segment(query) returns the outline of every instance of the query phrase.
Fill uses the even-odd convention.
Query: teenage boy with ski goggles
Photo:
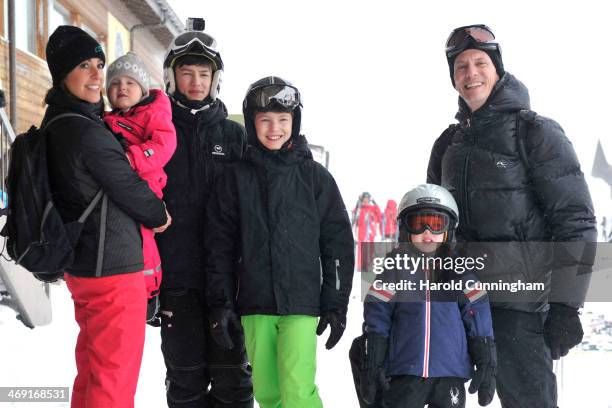
[[[228,336],[228,328],[239,326],[237,315],[241,317],[248,357],[252,365],[255,398],[262,408],[290,407],[321,408],[322,404],[315,381],[317,335],[321,335],[329,324],[331,333],[326,344],[327,349],[334,347],[344,333],[349,295],[351,290],[354,264],[353,238],[347,212],[334,178],[323,166],[314,161],[305,137],[300,134],[301,104],[299,90],[279,77],[266,77],[251,85],[244,100],[243,109],[249,146],[242,161],[231,168],[218,183],[209,207],[207,246],[210,250],[206,271],[208,284],[207,297],[212,308],[223,311],[223,317],[210,326],[216,341],[228,348],[233,345]]]
[[[163,192],[167,208],[178,216],[167,236],[155,235],[161,258],[164,274],[160,292],[161,348],[166,366],[166,395],[169,408],[182,408],[206,406],[240,408],[252,408],[254,404],[251,377],[241,333],[235,330],[230,333],[236,345],[232,350],[221,349],[213,340],[209,331],[209,321],[217,321],[220,312],[207,307],[204,270],[206,263],[204,239],[208,232],[205,227],[206,205],[214,190],[214,182],[226,166],[242,157],[246,144],[245,130],[241,125],[228,119],[227,108],[219,97],[221,78],[224,66],[217,44],[213,37],[203,31],[205,22],[201,19],[188,19],[187,29],[171,42],[164,61],[164,84],[169,97],[177,140],[176,151],[164,168],[168,178]]]

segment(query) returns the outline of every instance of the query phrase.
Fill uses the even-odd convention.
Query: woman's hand
[[[165,224],[161,226],[154,228],[153,227],[153,232],[156,233],[161,233],[165,231],[171,224],[172,222],[172,218],[166,209],[167,220]]]

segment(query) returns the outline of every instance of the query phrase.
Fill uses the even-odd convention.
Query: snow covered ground
[[[52,285],[53,321],[49,326],[28,329],[15,319],[15,314],[10,308],[0,307],[0,386],[71,386],[75,373],[75,367],[73,354],[78,328],[73,319],[73,311],[70,295],[64,284]],[[609,374],[612,367],[612,352],[600,351],[586,351],[576,347],[562,362],[562,378],[559,383],[560,389],[560,408],[575,408],[587,406],[595,408],[612,408],[612,396],[609,385]],[[344,408],[357,407],[348,356],[348,352],[352,339],[361,332],[362,306],[359,295],[359,276],[355,277],[355,289],[352,296],[347,329],[343,338],[337,347],[328,352],[323,345],[328,333],[324,334],[325,339],[319,342],[317,381],[325,407]],[[164,375],[165,371],[160,349],[159,329],[147,327],[147,337],[136,401],[137,408],[165,407]],[[67,407],[68,403],[0,403],[0,407],[26,408],[30,406],[38,408],[54,408]],[[604,314],[608,319],[612,319],[612,304],[587,304],[586,310],[592,310],[595,315]],[[477,402],[472,397],[468,402],[467,407],[478,407]],[[499,408],[499,403],[495,401],[489,406]]]

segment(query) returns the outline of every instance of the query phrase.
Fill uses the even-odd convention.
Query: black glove
[[[492,337],[468,337],[468,350],[473,364],[476,368],[473,372],[471,382],[468,390],[471,395],[478,390],[478,401],[480,406],[485,406],[491,403],[495,393],[496,385],[496,381],[495,377],[497,364],[497,356],[495,343]]]
[[[389,389],[389,383],[386,377],[385,370],[385,362],[388,345],[388,338],[375,333],[364,333],[364,347],[363,366],[361,370],[360,387],[360,393],[364,402],[371,404],[375,403],[377,391],[381,390],[385,391]]]
[[[550,309],[544,327],[544,339],[551,351],[552,358],[556,360],[568,354],[569,350],[581,342],[584,334],[577,309],[560,303],[550,303]]]
[[[328,311],[329,312],[324,312],[319,321],[316,331],[316,335],[321,335],[325,331],[328,324],[330,325],[330,335],[325,345],[328,350],[334,347],[338,342],[342,336],[346,326],[346,312]]]
[[[227,349],[233,349],[234,345],[229,333],[229,327],[230,323],[238,332],[242,330],[236,314],[232,309],[223,307],[221,308],[212,308],[209,313],[210,332],[213,339],[220,347]]]

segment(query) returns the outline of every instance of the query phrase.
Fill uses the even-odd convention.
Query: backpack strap
[[[102,198],[102,204],[100,220],[100,231],[97,256],[95,276],[100,277],[102,272],[104,253],[107,220],[108,204],[108,197],[104,192],[102,188],[100,188],[92,200],[77,220],[82,225]],[[74,112],[68,112],[55,116],[40,129],[44,131],[55,122],[62,118],[71,117],[81,117],[95,123],[95,121],[88,117]]]
[[[449,126],[442,134],[440,138],[446,139],[444,145],[444,150],[441,155],[442,158],[446,152],[447,149],[450,145],[453,139],[453,137],[456,132],[460,127],[460,124],[456,123],[449,125]]]
[[[79,223],[83,224],[89,216],[104,194],[104,193],[103,189],[100,189],[94,197],[90,203],[79,218],[78,221]]]
[[[108,204],[108,195],[104,194],[101,211],[101,216],[100,233],[98,245],[98,250],[97,255],[95,276],[98,277],[102,276],[102,272],[104,256],[105,241],[107,220]]]
[[[524,165],[529,175],[531,168],[528,158],[527,150],[525,146],[525,140],[527,136],[528,124],[533,122],[537,116],[536,112],[526,109],[522,109],[524,110],[520,110],[516,116],[517,140],[517,148],[520,158]]]
[[[451,125],[440,135],[439,139],[443,141],[443,149],[440,153],[440,165],[446,152],[451,143],[456,132],[460,128],[460,124],[456,123]]]
[[[95,123],[92,119],[84,115],[72,112],[68,112],[68,113],[59,114],[51,119],[41,128],[41,131],[45,131],[49,126],[58,120],[63,118],[70,117],[81,117],[91,121]]]
[[[450,124],[443,132],[436,141],[430,153],[430,160],[427,167],[427,180],[436,183],[441,183],[442,163],[447,150],[451,143],[456,132],[460,128],[460,124]],[[435,152],[435,158],[433,157]]]
[[[87,207],[77,221],[80,223],[84,223],[93,210],[104,194],[103,189],[100,189]],[[80,117],[86,119],[95,123],[92,119],[84,115],[77,113],[71,112],[60,114],[54,117],[41,128],[41,131],[44,131],[55,122],[62,118],[71,117]]]

